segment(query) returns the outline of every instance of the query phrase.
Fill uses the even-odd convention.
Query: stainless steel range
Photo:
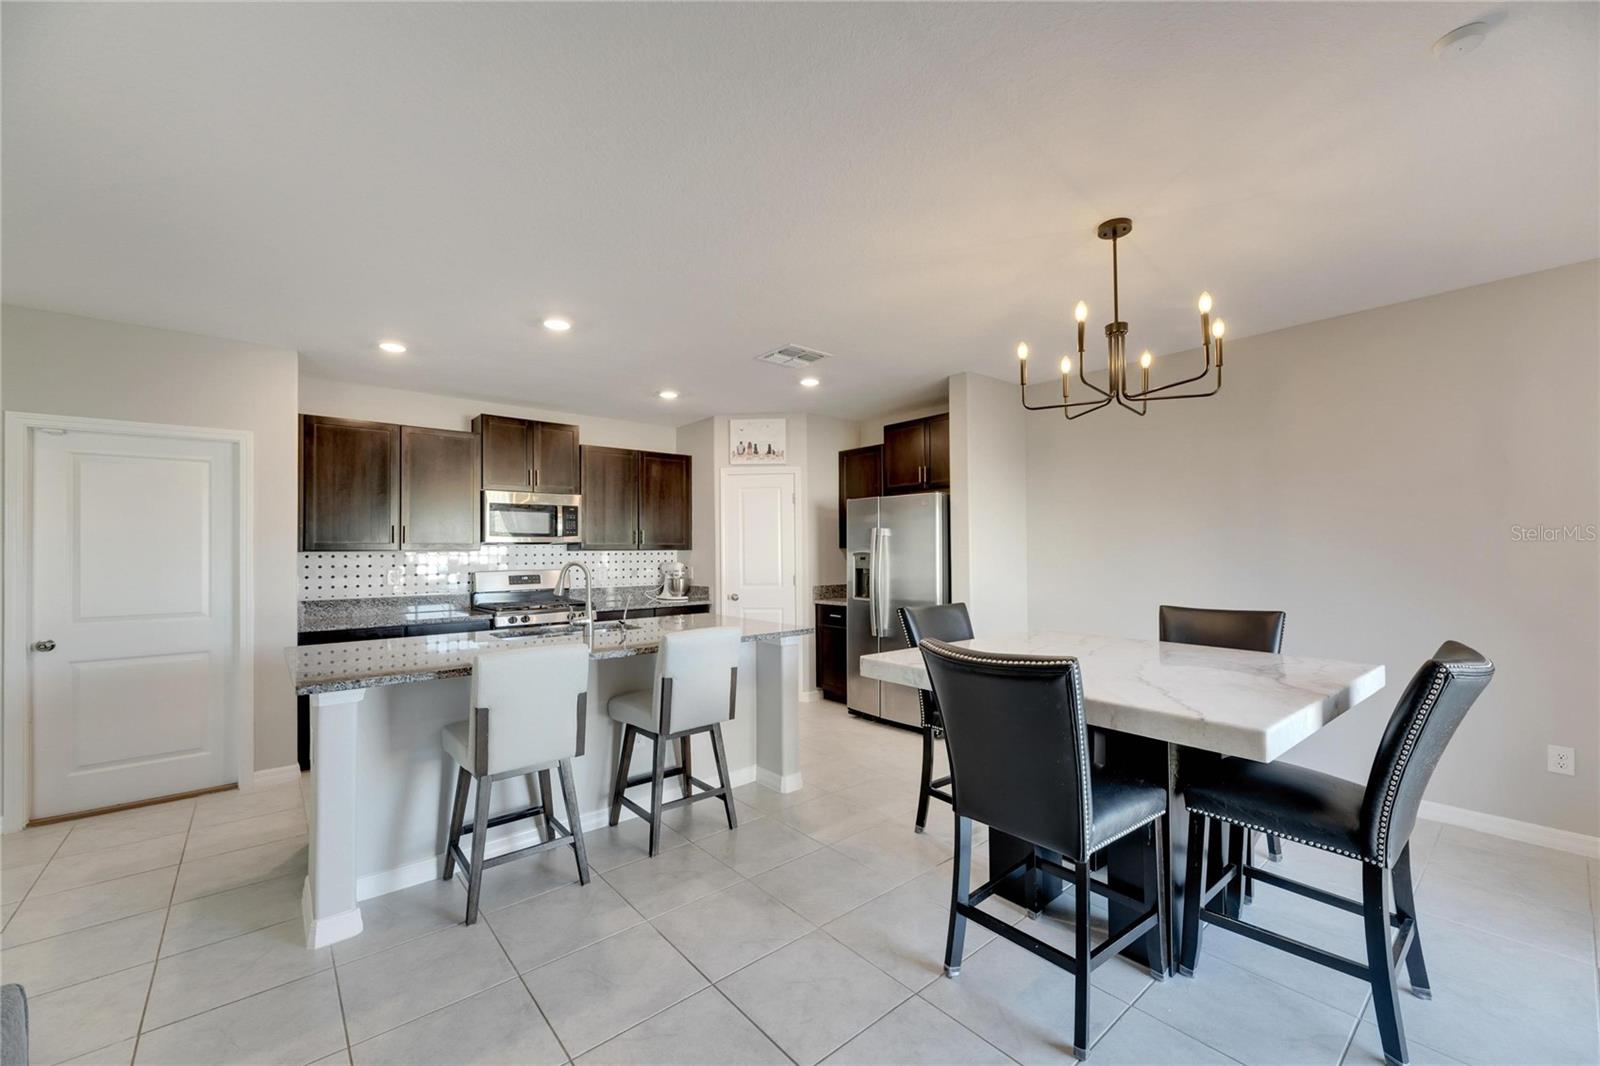
[[[493,629],[579,625],[585,621],[586,604],[585,597],[568,595],[564,590],[557,593],[561,569],[540,570],[477,571],[471,574],[471,605],[474,610],[493,614]]]

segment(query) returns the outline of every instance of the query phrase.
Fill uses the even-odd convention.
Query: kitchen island
[[[666,633],[722,625],[739,626],[744,632],[734,719],[724,729],[732,785],[758,781],[780,791],[798,790],[799,641],[813,630],[699,613],[597,625],[590,634],[580,629],[507,638],[496,632],[473,632],[301,646],[286,650],[295,692],[310,697],[313,753],[309,869],[302,906],[308,947],[320,947],[357,935],[362,929],[359,901],[438,877],[443,856],[453,771],[439,744],[441,728],[468,715],[470,674],[476,657],[527,646],[555,643],[586,643],[591,657],[585,753],[573,762],[575,782],[585,830],[605,825],[621,736],[604,710],[613,694],[650,686],[659,642]],[[496,785],[495,814],[533,802],[533,780],[510,780]],[[531,843],[534,822],[521,822],[490,832],[490,853]],[[641,751],[633,771],[644,770]]]

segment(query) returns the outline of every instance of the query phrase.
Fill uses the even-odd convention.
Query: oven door
[[[579,538],[576,517],[580,497],[522,493],[492,490],[483,492],[483,540],[492,543],[544,543],[577,542]]]

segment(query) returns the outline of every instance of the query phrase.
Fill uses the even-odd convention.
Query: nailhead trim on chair
[[[1188,808],[1190,814],[1198,814],[1265,833],[1271,833],[1283,839],[1290,840],[1375,865],[1381,864],[1353,852],[1286,834],[1280,830],[1259,825],[1224,815],[1192,807]]]
[[[921,727],[925,729],[931,728],[935,729],[935,735],[942,733],[942,729],[934,726],[930,719],[928,711],[926,690],[918,688],[917,692],[919,704],[919,715]],[[909,647],[912,643],[911,636],[905,622],[904,607],[896,612],[904,639]]]
[[[925,638],[918,647],[940,656],[956,660],[986,665],[1037,667],[1067,667],[1074,687],[1074,697],[1077,705],[1078,761],[1081,794],[1080,811],[1083,818],[1082,837],[1086,850],[1091,839],[1092,813],[1089,777],[1087,770],[1087,738],[1081,684],[1081,670],[1075,657],[1052,659],[1045,658],[1011,659],[990,653],[968,652]]]
[[[1090,851],[1098,851],[1134,832],[1156,821],[1167,812],[1159,812],[1104,840],[1096,841]]]
[[[1378,836],[1378,864],[1386,865],[1391,817],[1404,771],[1416,743],[1441,694],[1446,681],[1458,674],[1482,674],[1493,670],[1493,663],[1486,661],[1484,666],[1471,665],[1455,667],[1442,663],[1436,664],[1428,695],[1408,731],[1395,767],[1388,780]]]

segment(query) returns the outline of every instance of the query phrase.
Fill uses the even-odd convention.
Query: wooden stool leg
[[[1363,921],[1366,942],[1368,974],[1372,992],[1374,1013],[1378,1024],[1385,1059],[1388,1066],[1403,1066],[1409,1060],[1398,998],[1398,984],[1394,973],[1389,934],[1391,903],[1387,872],[1383,867],[1363,862]]]
[[[737,819],[735,811],[735,805],[725,752],[723,737],[720,724],[712,726],[711,736],[714,760],[717,765],[720,783],[723,789],[723,798],[729,829],[737,828]]]
[[[654,737],[653,750],[653,765],[650,804],[650,827],[648,847],[648,855],[652,857],[658,855],[662,815],[663,789],[666,752],[668,741],[664,734],[658,732]]]
[[[953,978],[959,974],[964,953],[964,936],[967,918],[958,911],[958,905],[966,905],[969,901],[971,855],[972,851],[971,832],[971,820],[957,815],[956,822],[952,890],[944,968],[946,976]]]
[[[1241,916],[1242,900],[1242,886],[1246,879],[1243,872],[1245,836],[1243,827],[1235,824],[1225,826],[1227,837],[1227,854],[1224,861],[1228,870],[1229,886],[1224,892],[1225,912],[1228,916],[1237,919]]]
[[[455,849],[459,845],[471,778],[469,771],[463,767],[458,767],[458,772],[452,807],[447,849],[441,880],[448,881],[453,879],[455,868]]]
[[[682,771],[681,778],[682,793],[685,798],[692,794],[692,783],[691,778],[692,768],[691,735],[685,735],[679,738],[679,760]]]
[[[1410,851],[1408,842],[1392,872],[1394,902],[1396,910],[1413,921],[1412,939],[1406,958],[1408,973],[1413,995],[1422,999],[1431,999],[1431,988],[1425,965],[1416,909],[1410,865]]]
[[[577,801],[570,760],[563,759],[558,764],[557,770],[563,795],[563,799],[581,884],[586,885],[590,880],[590,872],[581,822],[582,816]]]
[[[471,866],[469,873],[466,925],[475,924],[478,916],[480,895],[484,869],[483,865],[488,828],[490,801],[492,790],[491,779],[486,775],[476,780],[477,793],[472,838]]]
[[[1268,856],[1271,861],[1278,862],[1282,860],[1283,856],[1282,839],[1277,834],[1267,833]]]
[[[1209,819],[1191,812],[1189,816],[1189,828],[1187,849],[1182,941],[1178,973],[1187,976],[1194,976],[1199,952],[1202,928],[1201,905],[1207,877],[1207,856],[1210,840],[1207,823]]]
[[[925,725],[922,729],[922,752],[920,788],[918,798],[915,826],[915,832],[920,833],[924,832],[930,799],[929,793],[931,787],[934,740],[932,728]]]
[[[1092,905],[1091,868],[1087,861],[1076,863],[1075,878],[1075,944],[1074,948],[1075,968],[1074,1056],[1080,1060],[1087,1059],[1089,1048],[1092,936],[1091,909]]]
[[[1164,980],[1171,969],[1170,925],[1166,907],[1167,856],[1166,851],[1166,815],[1151,822],[1150,841],[1145,853],[1144,901],[1146,905],[1154,905],[1157,910],[1157,929],[1145,941],[1147,957],[1151,960],[1150,969],[1155,980]]]
[[[1246,829],[1244,835],[1244,847],[1242,861],[1244,868],[1254,868],[1254,830]],[[1244,876],[1242,885],[1243,903],[1248,904],[1253,902],[1253,882],[1250,877]]]
[[[616,826],[619,821],[623,796],[626,790],[637,728],[630,724],[625,726],[622,740],[616,779],[613,792],[609,820],[610,826]]]
[[[539,802],[542,809],[542,819],[544,827],[544,840],[555,840],[556,834],[552,821],[554,795],[551,785],[551,775],[548,769],[538,771],[539,793]]]

